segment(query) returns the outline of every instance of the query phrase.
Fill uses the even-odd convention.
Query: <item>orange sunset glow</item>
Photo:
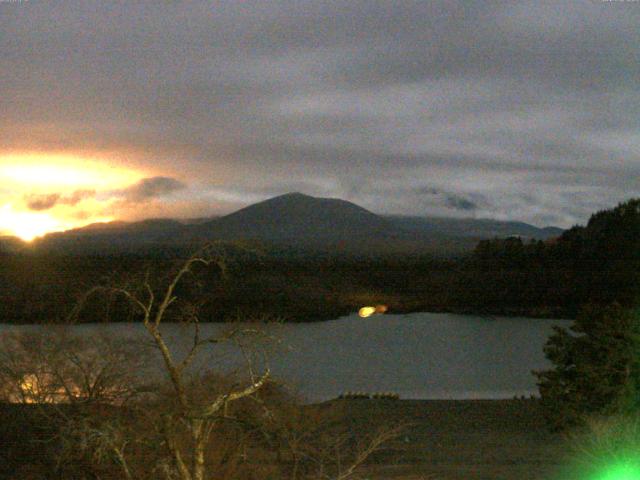
[[[113,205],[117,200],[117,193],[141,180],[144,176],[143,172],[116,166],[104,162],[68,155],[25,154],[0,155],[0,180],[2,187],[0,191],[0,235],[12,235],[28,241],[51,232],[61,231],[96,222],[113,221]]]

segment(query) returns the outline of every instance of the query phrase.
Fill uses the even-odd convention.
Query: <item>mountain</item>
[[[41,248],[71,250],[75,252],[107,252],[145,249],[151,247],[185,247],[210,240],[249,240],[302,249],[307,248],[369,253],[380,252],[458,252],[472,249],[477,240],[484,238],[515,236],[543,239],[558,235],[563,231],[553,228],[541,229],[524,223],[487,220],[381,216],[345,200],[330,198],[319,198],[299,193],[288,193],[249,206],[225,216],[209,219],[198,219],[181,221],[169,219],[152,219],[134,223],[116,222],[89,225],[78,229],[48,235],[35,243]]]
[[[92,224],[73,230],[52,235],[56,235],[67,236],[71,234],[81,237],[90,237],[94,236],[101,237],[107,237],[111,236],[115,237],[128,234],[136,236],[142,240],[155,240],[158,235],[164,235],[171,232],[179,231],[184,227],[184,223],[173,219],[147,219],[139,222],[129,222],[117,221],[105,223],[98,223]]]
[[[394,225],[386,219],[348,201],[330,198],[317,198],[299,193],[289,193],[249,206],[231,214],[199,225],[190,229],[190,235],[199,239],[222,239],[226,240],[241,238],[272,242],[300,242],[309,243],[347,241],[359,238],[387,238],[393,236]]]
[[[75,252],[108,253],[123,251],[137,250],[150,244],[161,243],[163,238],[177,235],[186,227],[182,222],[171,219],[150,219],[138,222],[124,222],[120,221],[91,224],[83,227],[62,232],[51,233],[33,243],[38,247],[51,250],[71,250]]]

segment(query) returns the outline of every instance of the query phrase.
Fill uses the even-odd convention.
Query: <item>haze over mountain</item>
[[[299,193],[288,193],[249,206],[228,215],[216,218],[179,221],[172,219],[151,219],[135,223],[117,222],[89,225],[82,228],[51,234],[35,242],[36,247],[47,249],[72,248],[81,251],[87,250],[140,248],[146,245],[187,245],[210,240],[251,240],[272,244],[319,248],[359,249],[379,251],[401,251],[443,250],[472,248],[476,241],[483,238],[514,236],[543,239],[559,235],[563,230],[554,227],[538,228],[525,223],[488,220],[389,216],[378,215],[351,202],[333,198],[319,198]]]

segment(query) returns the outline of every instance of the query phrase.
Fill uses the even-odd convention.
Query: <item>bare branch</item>
[[[255,382],[252,383],[244,389],[242,390],[218,396],[216,400],[207,407],[196,413],[194,416],[200,418],[210,417],[230,402],[235,401],[253,394],[256,392],[266,383],[270,376],[270,371],[268,368],[263,375]]]
[[[383,444],[393,439],[398,437],[404,428],[404,426],[399,426],[388,429],[382,429],[372,436],[372,437],[366,445],[357,452],[356,456],[347,469],[342,472],[339,471],[338,475],[335,478],[335,480],[345,480],[352,476],[359,467],[375,452],[380,449]]]
[[[199,348],[202,344],[200,340],[200,331],[199,322],[196,316],[194,323],[194,335],[193,342],[192,346],[187,354],[178,367],[178,369],[180,372],[187,368],[194,358]]]
[[[184,275],[191,272],[193,265],[200,263],[200,264],[207,265],[211,264],[213,260],[197,256],[193,256],[187,261],[173,278],[166,290],[162,301],[155,315],[155,326],[158,327],[163,319],[166,310],[176,299],[173,294],[176,287]]]

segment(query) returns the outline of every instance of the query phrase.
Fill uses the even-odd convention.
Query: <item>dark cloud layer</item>
[[[41,211],[50,209],[60,204],[74,206],[83,200],[95,196],[95,190],[78,190],[68,195],[64,195],[60,193],[42,194],[30,194],[25,196],[24,199],[27,208],[34,211]]]
[[[52,194],[46,194],[42,195],[38,194],[34,195],[29,195],[25,197],[25,202],[27,206],[30,210],[37,211],[47,210],[55,206],[58,202],[60,198],[60,194],[56,193]]]
[[[195,179],[187,193],[215,208],[220,205],[237,205],[291,190],[347,198],[379,212],[492,217],[566,226],[585,221],[589,213],[640,193],[640,3],[587,0],[495,2],[463,1],[449,2],[344,0],[161,3],[149,1],[123,3],[79,1],[0,3],[0,145],[7,149],[113,152],[145,166]],[[180,189],[167,179],[140,185],[128,194],[134,201]],[[426,194],[419,189],[432,189],[439,194]]]
[[[124,190],[118,192],[113,196],[122,196],[127,202],[137,203],[168,195],[172,193],[186,188],[185,184],[173,178],[159,176],[157,177],[146,178],[141,180],[132,186]]]
[[[42,211],[51,209],[58,205],[75,206],[84,199],[97,197],[100,201],[115,199],[121,203],[132,204],[143,203],[147,201],[164,197],[187,188],[186,184],[176,179],[169,177],[158,176],[154,177],[145,178],[125,189],[104,192],[98,195],[95,190],[79,190],[67,195],[60,193],[38,194],[29,194],[24,196],[24,202],[28,209],[34,211]]]
[[[446,206],[450,207],[456,210],[465,211],[473,211],[477,209],[478,205],[472,201],[455,195],[450,195],[446,197],[446,203],[445,201]]]

